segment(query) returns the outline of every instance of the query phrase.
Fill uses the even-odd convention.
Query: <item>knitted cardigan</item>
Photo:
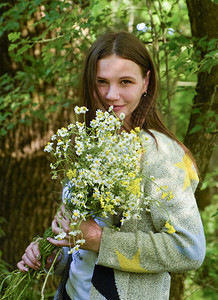
[[[109,227],[104,227],[103,230],[99,254],[92,281],[90,299],[95,300],[165,300],[169,299],[170,281],[170,272],[183,272],[199,268],[205,257],[205,241],[202,223],[195,200],[194,193],[198,183],[198,177],[191,160],[178,143],[161,133],[151,130],[156,139],[157,144],[152,136],[142,131],[141,133],[146,151],[143,155],[141,163],[143,174],[147,177],[154,177],[154,181],[144,180],[144,190],[162,203],[166,209],[167,215],[157,205],[151,205],[150,211],[143,211],[141,220],[133,220],[125,221],[118,232]],[[63,289],[68,277],[71,255],[67,255],[67,251],[65,247],[63,258],[56,272],[63,276],[54,299],[58,300],[62,299]],[[171,200],[167,201],[162,191],[158,189],[156,184],[162,187],[167,187],[175,195]],[[170,219],[176,231],[170,234],[165,226],[167,219]]]

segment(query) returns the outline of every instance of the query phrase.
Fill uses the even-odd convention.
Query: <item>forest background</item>
[[[139,37],[148,48],[155,62],[159,81],[159,108],[167,125],[186,145],[192,151],[198,166],[201,180],[196,196],[204,225],[207,242],[207,252],[205,261],[198,271],[185,274],[172,274],[172,285],[170,299],[212,300],[217,298],[218,293],[217,264],[218,260],[217,239],[218,159],[217,141],[218,125],[218,55],[217,51],[218,39],[218,0],[155,0],[91,1],[39,0],[30,1],[14,0],[6,1],[2,0],[0,4],[0,157],[0,234],[1,238],[0,263],[0,274],[13,270],[20,259],[26,247],[35,235],[41,235],[51,223],[60,200],[61,188],[50,179],[49,157],[42,150],[57,129],[70,123],[74,120],[73,109],[78,100],[78,91],[79,77],[84,56],[89,46],[100,34],[108,29],[129,31]],[[51,299],[57,284],[56,280],[51,281],[48,286],[46,299]],[[37,286],[33,299],[39,299]]]

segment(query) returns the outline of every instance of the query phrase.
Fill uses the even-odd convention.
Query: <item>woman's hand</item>
[[[36,270],[40,269],[41,265],[40,261],[39,261],[41,257],[40,254],[37,241],[30,243],[30,244],[26,249],[21,261],[19,262],[18,262],[17,266],[21,272],[28,272],[28,267],[29,267]]]
[[[39,270],[41,266],[41,262],[40,261],[41,257],[37,241],[31,243],[30,244],[26,249],[21,261],[19,262],[18,262],[17,266],[21,272],[28,272],[28,267],[29,267],[35,270]],[[45,266],[46,269],[49,270],[54,260],[57,253],[57,250],[56,250],[47,258]],[[61,260],[62,254],[60,253],[55,263],[55,265]]]
[[[82,249],[96,251],[94,252],[99,252],[100,245],[102,233],[102,228],[95,222],[93,218],[89,218],[88,220],[84,221],[82,221],[80,225],[80,229],[82,233],[80,237],[77,238],[81,238],[85,239],[85,243],[81,246]],[[70,226],[71,221],[69,219],[65,210],[64,206],[62,206],[62,210],[59,211],[55,217],[55,218],[52,223],[52,230],[56,235],[60,234],[63,230],[66,234],[65,238],[61,240],[57,240],[52,238],[47,238],[48,241],[55,245],[59,247],[63,247],[64,246],[69,247],[69,242],[70,240],[70,247],[74,247],[73,239],[69,237],[69,232],[72,230]]]

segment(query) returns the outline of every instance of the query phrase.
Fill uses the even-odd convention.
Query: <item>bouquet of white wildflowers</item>
[[[51,137],[51,142],[48,143],[44,150],[50,153],[55,157],[55,162],[50,164],[53,179],[62,178],[62,185],[68,189],[63,200],[65,204],[71,224],[70,223],[71,230],[68,234],[71,241],[73,240],[74,247],[70,249],[69,253],[79,249],[80,245],[84,244],[85,240],[81,236],[80,225],[82,221],[90,217],[107,219],[109,215],[115,215],[122,213],[121,225],[127,220],[134,218],[141,219],[141,210],[146,209],[148,210],[151,203],[160,206],[163,212],[167,213],[162,203],[148,195],[145,196],[143,192],[143,178],[140,169],[140,163],[141,157],[144,151],[140,134],[140,128],[136,128],[130,132],[122,131],[122,124],[125,117],[124,113],[120,114],[119,118],[114,114],[112,105],[106,112],[97,109],[95,118],[90,122],[90,126],[86,126],[85,117],[88,108],[76,106],[75,111],[77,121],[66,128],[59,129],[56,134]],[[157,187],[157,190],[162,190],[162,199],[169,200],[173,198],[172,192],[166,187]],[[175,232],[174,228],[168,221],[165,225],[169,233]],[[63,230],[55,238],[59,240],[64,239],[66,234]],[[84,114],[84,123],[78,122],[78,115]],[[154,180],[154,178],[146,178],[146,180]]]
[[[121,130],[122,122],[125,116],[122,112],[118,118],[112,111],[112,107],[106,112],[97,110],[95,119],[91,120],[89,128],[85,124],[85,115],[87,111],[87,107],[76,107],[75,110],[77,120],[75,124],[71,124],[66,128],[59,129],[45,148],[45,151],[53,154],[56,160],[55,163],[51,163],[52,175],[52,179],[63,178],[62,183],[68,190],[63,200],[65,204],[71,223],[71,230],[68,235],[74,240],[74,247],[70,250],[71,254],[75,249],[78,250],[80,246],[86,241],[76,236],[81,236],[79,226],[80,222],[92,216],[106,219],[110,215],[117,215],[121,210],[122,214],[121,224],[132,218],[140,218],[141,205],[143,194],[141,188],[140,158],[144,150],[139,135],[140,129],[136,128],[129,133]],[[84,123],[78,122],[78,114],[84,114]],[[62,231],[56,238],[59,240],[65,238],[66,234]]]

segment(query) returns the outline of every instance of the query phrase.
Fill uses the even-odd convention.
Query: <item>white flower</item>
[[[70,138],[63,147],[63,150],[66,152],[70,144],[71,140]]]
[[[91,154],[87,154],[86,157],[87,161],[92,161],[92,159],[93,159]]]
[[[58,240],[63,240],[66,236],[67,235],[66,232],[65,232],[61,229],[60,228],[60,232],[57,236],[53,237]]]
[[[73,210],[72,215],[73,220],[74,219],[78,219],[80,216],[80,212],[77,208],[76,210]]]
[[[63,137],[70,135],[69,134],[68,130],[66,128],[62,127],[61,129],[58,129],[57,134],[58,136]]]
[[[77,230],[72,231],[74,230],[70,231],[69,234],[71,236],[77,236],[78,233]]]
[[[79,193],[77,196],[78,199],[81,199],[85,196],[81,193]]]
[[[108,127],[109,132],[110,131],[114,131],[115,128],[114,125],[110,124]]]
[[[76,121],[76,125],[80,133],[81,132],[83,131],[85,127],[85,123],[83,122],[84,123],[77,122],[79,121]]]
[[[79,251],[80,245],[81,244],[77,244],[67,252],[69,253],[67,254],[73,254],[74,251]]]
[[[85,106],[81,107],[76,106],[74,109],[75,113],[78,114],[86,113],[88,110]]]
[[[105,119],[106,118],[110,116],[110,115],[108,111],[104,112]]]
[[[76,244],[81,244],[82,246],[85,242],[85,239],[80,239],[76,241]]]
[[[54,164],[50,163],[50,168],[52,169],[56,169],[56,166]]]
[[[88,107],[87,109],[84,105],[82,108],[81,106],[81,113],[86,113],[88,111]]]
[[[78,148],[84,148],[84,145],[81,141],[77,140],[76,139],[75,147]]]
[[[81,112],[81,107],[76,106],[74,109],[74,110],[76,114],[80,114]]]
[[[80,147],[78,147],[76,153],[76,154],[80,156],[83,152],[84,148]]]
[[[59,146],[64,144],[65,143],[61,140],[58,140],[57,146],[58,145]]]
[[[71,223],[70,224],[71,228],[72,227],[78,224],[76,223],[78,222],[73,222]]]
[[[98,124],[99,122],[99,121],[104,119],[104,114],[99,108],[96,112],[96,116],[95,120],[96,120]]]
[[[55,133],[51,138],[52,141],[56,140],[57,135],[56,137]]]
[[[108,111],[111,112],[113,109],[113,105],[109,107]]]
[[[90,126],[93,128],[97,127],[98,123],[95,119],[90,122]]]
[[[124,113],[120,113],[119,118],[122,120],[126,119],[125,118],[125,114]]]
[[[55,155],[59,157],[59,159],[62,155],[59,145],[58,147],[57,145]]]
[[[90,166],[90,167],[95,168],[95,169],[99,167],[101,163],[101,160],[97,158],[96,158],[92,160],[94,161],[93,162]]]
[[[76,126],[73,124],[69,124],[68,126],[68,130],[70,130]]]
[[[52,145],[53,147],[53,143],[48,142],[45,148],[44,147],[44,152],[51,152],[53,149]]]

